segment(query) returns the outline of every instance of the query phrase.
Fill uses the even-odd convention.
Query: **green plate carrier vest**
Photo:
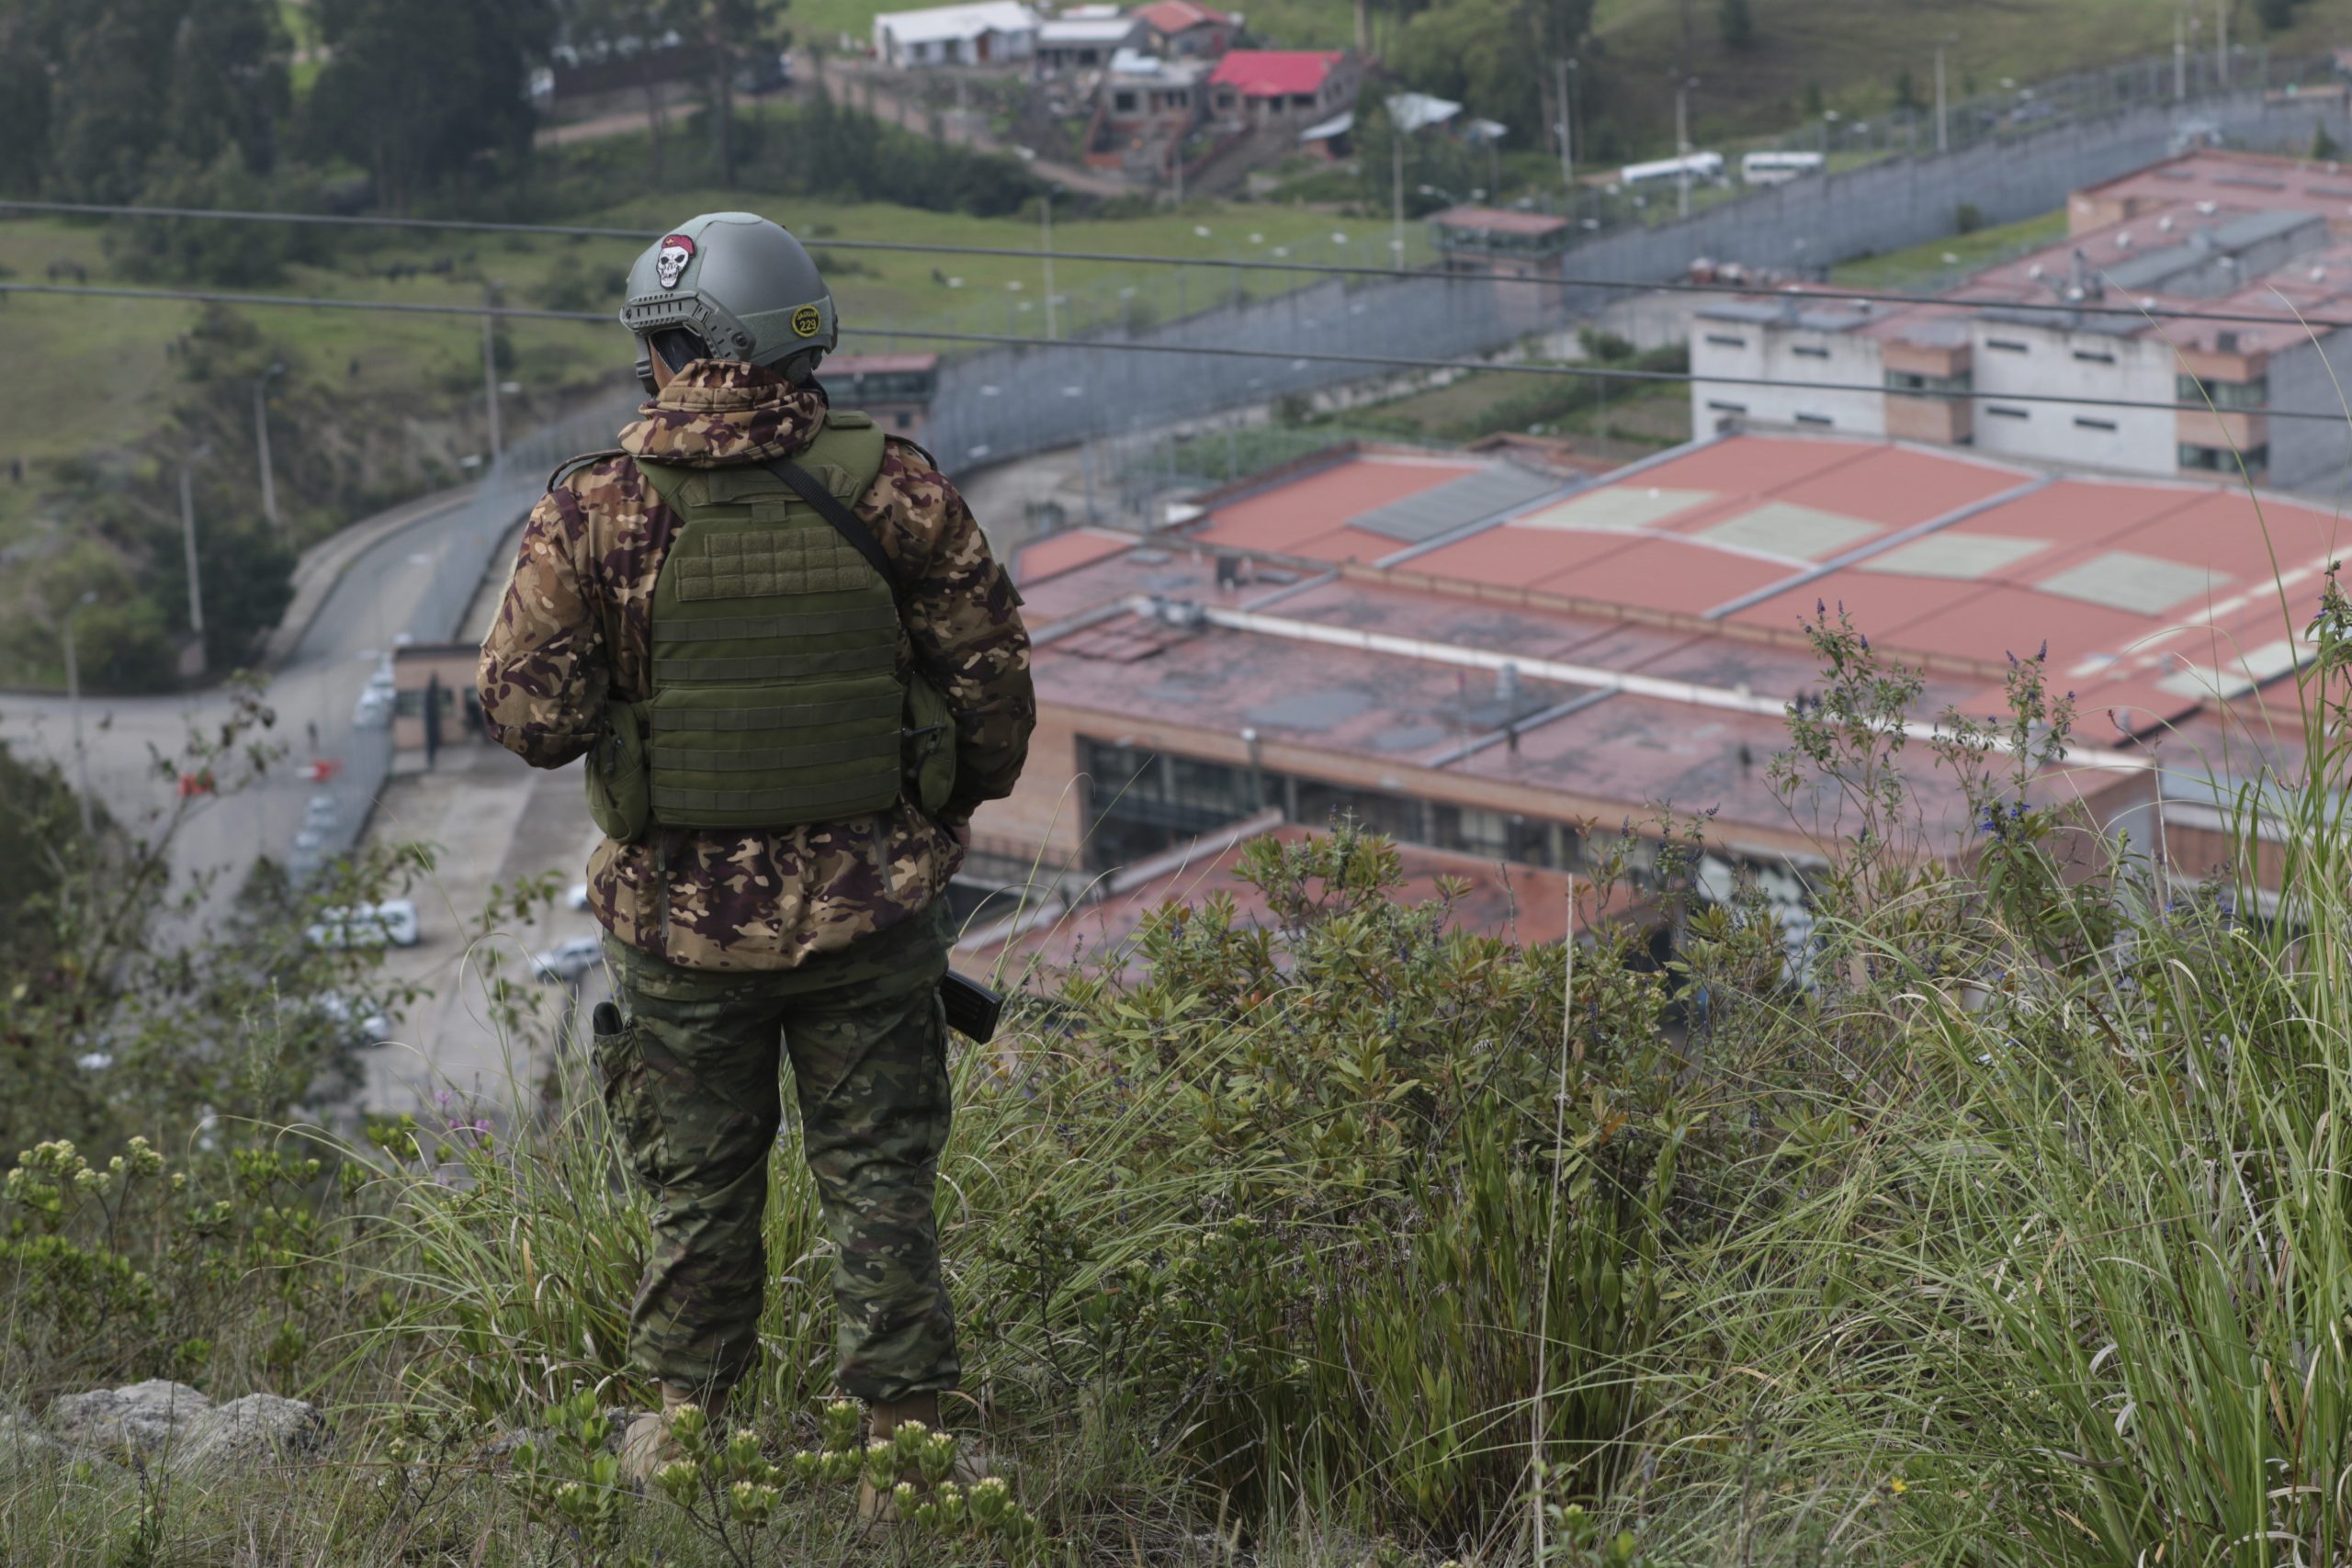
[[[690,468],[638,460],[647,483],[681,519],[652,592],[650,700],[630,706],[644,760],[644,818],[665,828],[775,830],[884,811],[901,799],[909,689],[896,672],[900,622],[893,586],[820,513],[760,465]],[[846,505],[853,507],[881,470],[884,436],[866,415],[835,412],[796,460]]]

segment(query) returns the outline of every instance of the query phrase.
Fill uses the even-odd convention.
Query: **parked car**
[[[413,946],[421,940],[418,919],[413,901],[397,898],[379,904],[322,908],[318,919],[306,929],[306,938],[312,946],[333,948],[383,945]]]
[[[305,825],[310,828],[322,830],[334,823],[339,815],[338,804],[333,796],[322,794],[310,796],[305,807]]]
[[[371,684],[356,701],[353,717],[355,728],[379,728],[388,725],[392,716],[395,699],[390,688],[380,688]]]
[[[601,960],[601,944],[594,937],[571,938],[535,955],[533,961],[537,978],[544,983],[575,984]]]
[[[569,908],[574,911],[585,911],[589,906],[589,886],[585,881],[572,884],[568,891],[566,901]]]
[[[388,1015],[365,998],[356,999],[338,992],[324,992],[313,999],[316,1010],[349,1032],[352,1043],[362,1046],[381,1043],[389,1037],[393,1025]]]

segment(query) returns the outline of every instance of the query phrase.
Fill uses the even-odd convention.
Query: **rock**
[[[309,1403],[266,1393],[253,1393],[207,1411],[187,1423],[175,1446],[174,1463],[188,1468],[254,1465],[313,1458],[331,1448],[334,1436],[322,1413]]]
[[[28,1416],[14,1407],[0,1406],[0,1473],[64,1459],[69,1450]]]
[[[50,1407],[49,1423],[57,1435],[74,1447],[110,1453],[153,1453],[178,1443],[187,1427],[214,1407],[203,1393],[186,1385],[157,1378],[114,1391],[102,1390],[58,1397]]]

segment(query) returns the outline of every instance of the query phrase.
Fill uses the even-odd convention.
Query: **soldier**
[[[607,836],[591,858],[588,886],[621,1009],[599,1008],[594,1051],[605,1098],[634,1172],[654,1193],[653,1247],[631,1314],[631,1359],[661,1385],[662,1409],[625,1434],[624,1465],[639,1483],[675,1451],[669,1427],[695,1403],[713,1416],[754,1361],[766,1269],[762,1225],[769,1153],[780,1125],[779,1055],[788,1052],[808,1164],[834,1247],[840,1387],[868,1403],[874,1438],[914,1418],[931,1425],[960,1373],[933,1224],[934,1180],[951,1111],[939,982],[946,967],[945,892],[976,806],[1009,794],[1024,760],[1035,706],[1019,598],[962,499],[922,449],[830,405],[813,372],[837,338],[833,301],[804,248],[781,227],[747,213],[697,216],[643,253],[630,273],[621,319],[639,338],[639,375],[653,396],[612,450],[560,468],[528,520],[513,581],[480,660],[479,693],[491,733],[535,767],[556,768],[586,755],[591,811]]]

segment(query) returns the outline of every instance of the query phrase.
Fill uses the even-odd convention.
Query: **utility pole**
[[[1946,52],[1950,39],[1939,40],[1935,49],[1936,150],[1939,155],[1949,152]]]
[[[202,640],[204,630],[198,561],[192,493],[192,471],[194,464],[209,455],[211,448],[208,442],[185,454],[179,467],[179,495],[189,603],[189,629],[196,638],[196,666],[202,671],[204,656]]]
[[[1393,268],[1400,273],[1403,269],[1405,254],[1403,184],[1404,144],[1402,129],[1392,115],[1389,123],[1392,145],[1393,186],[1393,231],[1391,244]]]
[[[274,534],[280,526],[276,502],[273,466],[271,457],[266,397],[268,381],[284,373],[285,364],[277,361],[254,385],[254,405],[257,454],[264,516]]]
[[[73,737],[81,829],[85,841],[94,839],[94,826],[83,727],[74,620],[80,611],[97,601],[96,592],[85,592],[65,613],[63,626],[65,670]]]
[[[503,452],[499,390],[494,336],[495,317],[486,313],[481,319],[482,357],[485,388],[489,459],[494,466]],[[498,304],[498,286],[493,282],[485,285],[485,302],[493,308]]]
[[[1051,190],[1049,186],[1042,194],[1041,204],[1043,269],[1046,338],[1050,342],[1057,337],[1051,228]]]
[[[2229,41],[2229,14],[2233,0],[2215,0],[2215,10],[2217,32],[2217,62],[2219,85],[2224,91],[2230,86],[2231,73],[2231,62]]]
[[[1563,58],[1555,62],[1557,102],[1559,117],[1558,140],[1564,192],[1574,192],[1574,159],[1573,151],[1574,121],[1569,91],[1570,73],[1576,64],[1573,60]]]
[[[1683,78],[1678,82],[1676,89],[1676,112],[1678,161],[1679,216],[1686,220],[1690,215],[1690,161],[1692,150],[1688,132],[1688,97],[1690,88],[1697,84],[1697,78]]]
[[[2176,103],[2185,102],[2187,96],[2187,65],[2188,54],[2185,14],[2177,7],[2175,20],[2175,34],[2173,49],[2174,67],[2173,98]]]

